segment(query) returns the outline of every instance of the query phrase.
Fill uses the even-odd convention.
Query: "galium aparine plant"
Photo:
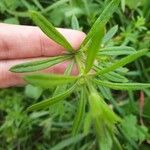
[[[29,106],[26,111],[34,111],[38,110],[45,109],[63,100],[69,96],[72,92],[80,94],[76,115],[74,119],[72,131],[73,136],[78,134],[81,130],[83,124],[90,123],[95,131],[99,147],[102,150],[107,150],[111,149],[115,144],[119,150],[122,148],[117,139],[117,135],[119,131],[118,126],[122,120],[120,115],[116,114],[104,100],[104,99],[108,97],[109,89],[120,90],[139,90],[150,87],[150,84],[146,83],[129,83],[127,78],[124,76],[125,72],[123,67],[131,62],[144,55],[148,52],[148,49],[136,50],[134,48],[126,46],[107,46],[107,42],[111,39],[116,32],[117,32],[118,26],[115,26],[105,33],[105,26],[114,12],[117,10],[120,0],[113,0],[107,4],[106,7],[97,19],[88,33],[86,37],[82,43],[78,51],[74,50],[74,49],[61,33],[59,33],[51,23],[47,19],[37,12],[33,11],[29,12],[31,18],[37,26],[39,26],[44,33],[50,38],[62,46],[66,49],[66,53],[59,56],[52,57],[43,60],[25,63],[14,66],[9,71],[21,73],[39,71],[50,67],[57,64],[68,60],[71,62],[68,66],[64,74],[65,75],[48,74],[44,74],[35,73],[25,76],[24,80],[33,85],[47,89],[51,87],[56,87],[55,94],[50,98]],[[79,74],[76,76],[71,75],[71,71],[74,65],[77,65]],[[117,108],[117,103],[113,102],[113,107],[120,113],[121,113],[118,107]],[[89,129],[87,128],[84,134],[87,134]],[[122,56],[120,60],[115,56]]]

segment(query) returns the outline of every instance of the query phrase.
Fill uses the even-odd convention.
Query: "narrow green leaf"
[[[112,150],[112,145],[113,143],[112,138],[112,134],[114,133],[110,132],[110,131],[107,127],[103,122],[103,121],[98,119],[99,118],[94,119],[93,122],[95,122],[94,125],[97,138],[97,140],[99,147],[100,150]]]
[[[118,105],[118,104],[114,98],[113,98],[111,90],[107,87],[102,86],[98,85],[99,89],[100,89],[101,93],[105,99],[106,99],[112,103],[114,108],[116,109],[119,114],[123,116],[124,112]]]
[[[71,23],[72,29],[79,30],[79,23],[77,17],[74,15],[73,14],[71,21]]]
[[[92,67],[96,56],[98,51],[99,51],[101,41],[104,34],[104,27],[103,25],[98,28],[96,33],[95,34],[92,38],[89,45],[87,52],[87,56],[85,69],[85,73],[88,73]]]
[[[121,0],[121,8],[123,12],[125,12],[126,2],[126,0]],[[131,1],[131,3],[132,3],[132,2]]]
[[[28,107],[26,111],[29,112],[27,111],[32,111],[42,109],[44,109],[50,106],[55,104],[64,99],[72,93],[75,89],[77,85],[77,83],[74,84],[74,85],[63,93],[60,94],[54,97],[44,100],[29,107]]]
[[[71,57],[67,57],[57,56],[58,57],[54,57],[47,59],[41,60],[29,62],[16,65],[10,68],[10,71],[13,72],[23,73],[24,72],[32,72],[45,69],[50,67],[54,65],[62,62],[69,59]]]
[[[81,47],[85,46],[93,35],[95,35],[96,31],[98,30],[95,30],[101,26],[101,25],[105,25],[109,20],[112,15],[116,10],[117,9],[120,2],[120,0],[112,0],[106,7],[95,22],[90,30],[87,35],[81,46]]]
[[[112,145],[112,140],[111,136],[114,135],[115,129],[115,125],[116,123],[121,121],[121,118],[115,114],[105,102],[101,96],[99,95],[95,89],[91,89],[90,92],[89,97],[90,111],[93,122],[93,124],[95,128],[96,133],[98,142],[100,147],[100,149],[104,150],[107,149],[111,149]]]
[[[94,92],[92,92],[89,97],[90,111],[92,120],[96,135],[98,144],[99,144],[100,149],[104,150],[108,149],[110,150],[112,145],[111,138],[110,134],[108,134],[108,130],[112,131],[112,128],[114,128],[114,124],[117,123],[116,116],[114,119],[114,112],[110,109],[108,105],[104,103],[104,101],[100,98],[98,94]],[[108,112],[109,110],[109,114]]]
[[[134,149],[138,149],[138,146],[136,142],[126,135],[126,134],[123,129],[119,126],[118,127],[119,131],[123,136],[123,137]]]
[[[90,17],[91,13],[89,5],[89,2],[86,0],[81,0],[82,3],[83,1],[83,7],[84,5],[83,9],[85,9],[86,16],[89,17]]]
[[[99,85],[98,84],[99,91],[100,89],[101,94],[105,99],[110,100],[112,98],[112,94],[109,88]]]
[[[43,6],[41,4],[38,0],[33,0],[33,1],[37,8],[39,8],[42,12],[44,10]]]
[[[40,27],[43,32],[50,38],[65,48],[66,50],[71,52],[72,50],[73,52],[73,48],[70,44],[60,32],[58,32],[56,28],[43,16],[37,12],[33,11],[28,12],[30,13],[32,19],[35,23],[36,25]]]
[[[76,115],[73,123],[72,134],[74,136],[78,133],[81,123],[81,122],[83,118],[83,116],[85,112],[85,92],[84,87],[82,87],[81,92],[81,99],[80,97],[79,103],[77,109]]]
[[[111,72],[109,72],[105,74],[103,74],[97,77],[99,77],[103,79],[110,80],[108,81],[121,82],[128,82],[128,79],[122,75],[120,74],[126,74],[124,73],[120,73],[122,72],[118,73],[117,73],[113,71]],[[105,68],[100,66],[94,65],[94,69],[96,70],[97,73],[100,69],[101,70]]]
[[[65,149],[65,147],[67,147],[72,144],[74,144],[82,140],[84,136],[85,135],[79,134],[81,135],[77,135],[75,136],[70,138],[69,136],[69,138],[64,140],[57,144],[53,147],[51,147],[51,150],[60,150]],[[66,149],[67,149],[68,148],[66,148]]]
[[[116,150],[123,150],[123,149],[118,139],[114,136],[113,137],[113,148],[111,149]]]
[[[113,27],[107,32],[102,41],[103,46],[104,45],[115,35],[118,30],[118,25],[116,25]]]
[[[103,55],[112,56],[125,55],[134,54],[136,51],[134,48],[126,46],[115,46],[113,47],[108,47],[100,49],[100,51],[98,53],[99,56]]]
[[[83,131],[84,135],[86,135],[90,132],[90,128],[92,123],[91,124],[92,120],[91,115],[89,111],[85,116],[84,122]]]
[[[144,55],[148,52],[148,49],[142,49],[144,50],[139,50],[139,51],[135,53],[123,58],[120,60],[119,60],[105,68],[99,71],[97,74],[100,75],[107,73],[111,71],[113,71],[117,69],[118,68],[122,67],[131,62]]]
[[[95,84],[96,83],[103,86],[116,90],[141,90],[146,88],[150,88],[150,83],[114,83],[106,81],[103,81],[95,79],[94,82],[95,80]]]
[[[128,82],[128,79],[125,77],[115,72],[109,72],[109,73],[102,75],[100,75],[110,81],[117,82]]]
[[[112,125],[115,123],[117,123],[117,122],[122,120],[119,117],[119,116],[116,115],[105,102],[101,96],[96,92],[98,91],[93,92],[95,91],[91,91],[90,95],[89,93],[89,98],[90,110],[92,118],[95,119],[97,118],[97,120],[100,116],[100,120],[105,120],[107,124],[111,126]]]
[[[46,13],[52,10],[59,8],[59,7],[64,5],[66,3],[70,1],[71,0],[56,0],[58,1],[54,2],[43,10],[42,13]]]
[[[77,76],[68,76],[64,75],[48,74],[31,74],[33,75],[28,75],[24,77],[24,80],[33,85],[38,86],[44,88],[49,88],[55,86],[61,85],[62,86],[64,84],[75,82],[78,78]]]

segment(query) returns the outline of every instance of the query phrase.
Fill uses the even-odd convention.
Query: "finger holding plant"
[[[62,55],[49,58],[45,60],[37,61],[21,64],[15,66],[10,69],[13,72],[18,72],[20,73],[37,71],[45,69],[68,60],[72,63],[68,67],[69,72],[63,75],[49,74],[39,74],[35,73],[25,76],[24,80],[33,85],[41,87],[45,89],[52,87],[50,86],[56,87],[55,91],[61,89],[61,93],[55,94],[50,98],[29,106],[26,111],[28,112],[47,108],[50,106],[63,100],[71,94],[72,92],[80,94],[76,115],[73,124],[72,134],[73,136],[81,132],[83,121],[85,125],[87,116],[95,130],[99,147],[102,150],[107,150],[111,149],[115,145],[118,149],[122,149],[117,138],[118,131],[117,126],[122,120],[109,106],[104,100],[103,96],[98,89],[105,87],[116,90],[138,90],[150,87],[150,84],[146,83],[128,83],[128,79],[120,73],[122,68],[127,64],[144,55],[148,52],[148,49],[144,49],[137,51],[133,48],[126,46],[118,46],[108,47],[107,43],[113,36],[117,32],[118,26],[116,26],[111,29],[105,34],[105,26],[114,12],[115,12],[118,7],[120,0],[112,0],[106,7],[98,18],[95,22],[77,52],[66,39],[64,36],[59,33],[48,20],[45,19],[42,15],[38,13],[33,11],[29,12],[32,19],[41,29],[48,37],[62,46],[66,49],[66,53]],[[75,76],[69,75],[74,65],[77,65],[79,73]],[[112,56],[121,56],[128,55],[120,59],[116,59],[118,58]]]

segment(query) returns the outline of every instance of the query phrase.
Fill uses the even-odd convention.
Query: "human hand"
[[[10,68],[15,65],[33,60],[41,59],[45,58],[49,56],[54,56],[59,55],[65,52],[65,49],[50,39],[37,27],[28,26],[14,25],[10,25],[1,23],[0,26],[0,88],[4,88],[14,86],[20,86],[25,84],[25,83],[22,78],[23,74],[17,73],[13,73],[9,71]],[[72,46],[76,49],[79,47],[85,36],[86,35],[82,32],[69,29],[58,29],[60,33],[62,33],[66,39],[70,42]],[[65,69],[67,66],[68,62],[64,62],[64,63],[56,65],[48,69],[47,69],[43,71],[54,73],[63,73]],[[73,70],[75,73],[75,68]]]

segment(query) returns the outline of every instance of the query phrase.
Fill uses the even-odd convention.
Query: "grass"
[[[54,97],[58,94],[62,96],[62,90],[58,87],[55,89],[48,89],[44,91],[40,88],[29,85],[24,89],[20,88],[1,90],[0,93],[0,115],[1,119],[0,134],[2,149],[68,149],[98,149],[98,145],[100,145],[101,149],[114,149],[118,148],[127,149],[148,149],[149,131],[149,112],[148,108],[149,104],[150,90],[143,88],[147,84],[133,86],[133,84],[125,83],[119,83],[121,82],[130,80],[130,82],[134,81],[146,83],[150,82],[149,71],[149,52],[141,51],[134,52],[136,50],[145,48],[150,49],[149,40],[149,11],[148,7],[150,2],[146,0],[138,4],[137,6],[128,1],[126,3],[126,9],[124,9],[124,3],[121,3],[122,8],[117,9],[117,13],[108,21],[106,28],[111,29],[108,35],[102,40],[104,47],[113,47],[119,44],[119,47],[125,48],[128,46],[128,53],[126,48],[123,53],[117,56],[113,50],[115,49],[109,49],[108,53],[99,53],[96,55],[89,50],[94,48],[92,46],[88,46],[87,57],[88,62],[84,67],[80,61],[80,56],[77,60],[81,69],[81,73],[84,73],[84,68],[87,74],[92,67],[95,70],[100,70],[100,74],[98,78],[100,82],[95,79],[95,83],[98,83],[96,88],[101,95],[99,96],[93,87],[87,83],[89,94],[83,96],[86,92],[83,87],[81,91],[81,98],[80,96],[80,92],[77,90],[64,100],[48,108],[37,112],[32,112],[29,114],[24,113],[24,110],[30,105],[37,106],[36,102],[49,98],[49,94]],[[31,24],[26,11],[32,9],[40,12],[46,16],[48,16],[54,25],[65,27],[71,27],[86,31],[90,28],[97,16],[102,12],[103,8],[107,8],[109,0],[107,2],[91,0],[88,4],[86,0],[78,1],[73,0],[69,2],[63,0],[55,2],[53,4],[48,1],[36,1],[31,2],[23,0],[18,2],[17,0],[12,2],[0,2],[2,21],[14,23]],[[114,123],[113,117],[116,118],[116,116],[112,115],[110,120],[110,113],[103,100],[97,102],[97,99],[102,99],[103,96],[110,107],[114,107],[114,111],[121,117],[123,121],[115,126],[119,132],[117,135],[110,131],[111,120]],[[130,91],[122,92],[114,91],[108,88],[117,89],[135,89],[139,88],[142,90],[136,92]],[[132,59],[141,55],[145,56],[128,65],[128,69],[122,66],[129,63]],[[80,125],[80,134],[75,136],[71,136],[72,124],[73,126],[73,135],[76,131],[77,125]],[[89,99],[90,113],[83,106],[88,102],[84,99],[89,95]],[[93,64],[95,58],[104,64],[98,67],[97,64]],[[86,39],[88,40],[95,31],[96,30],[90,31]],[[84,85],[84,80],[80,77],[80,85]],[[111,68],[116,69],[117,72],[109,72]],[[62,76],[57,78],[62,79],[66,84],[66,80]],[[83,115],[84,115],[85,120],[80,123]],[[118,23],[119,31],[114,26]],[[65,76],[68,74],[70,69],[68,68]],[[111,60],[111,67],[107,60]],[[142,107],[142,102],[144,98],[144,107]],[[95,122],[94,123],[91,128],[91,122]],[[118,139],[121,144],[121,148],[118,142]],[[140,94],[144,92],[144,97]],[[99,113],[103,115],[99,118]],[[103,122],[106,122],[105,126],[103,126]],[[123,55],[131,54],[128,56],[123,56]],[[28,109],[35,108],[32,106]],[[118,68],[121,64],[122,68]],[[30,76],[26,79],[30,80]],[[111,82],[119,82],[118,84]],[[91,120],[91,114],[93,119],[95,120]],[[64,43],[64,40],[59,44]],[[74,116],[76,121],[73,121]],[[46,7],[48,3],[50,6]],[[83,42],[82,48],[85,44]],[[99,132],[104,130],[106,132]],[[61,6],[61,9],[57,9]],[[117,35],[113,35],[117,32]],[[70,79],[70,82],[74,79]],[[96,110],[102,110],[102,112]],[[102,34],[100,30],[100,35]],[[84,60],[82,60],[84,65]],[[43,82],[43,77],[41,81]]]

